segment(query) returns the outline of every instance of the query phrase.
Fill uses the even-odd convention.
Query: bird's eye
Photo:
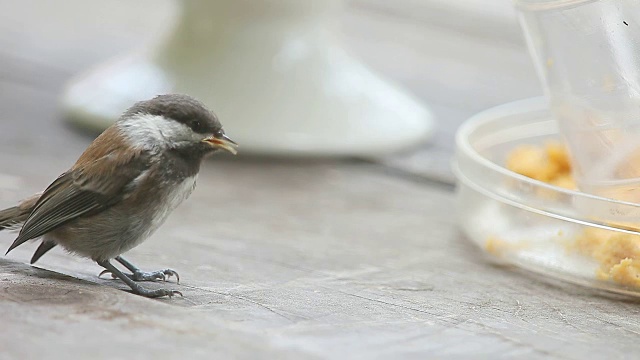
[[[202,132],[202,122],[199,120],[192,120],[191,123],[191,129],[197,133]]]

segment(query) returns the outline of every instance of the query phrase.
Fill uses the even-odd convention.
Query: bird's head
[[[237,144],[226,135],[218,118],[199,101],[187,95],[177,94],[158,95],[152,99],[138,102],[126,111],[119,120],[117,125],[133,146],[141,148],[156,149],[175,149],[187,152],[196,156],[203,156],[218,150],[224,150],[233,154],[237,153]]]

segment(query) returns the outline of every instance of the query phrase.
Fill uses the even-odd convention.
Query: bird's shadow
[[[6,281],[6,276],[2,276],[10,274],[18,276],[23,275],[29,277],[36,277],[43,279],[60,280],[86,284],[91,284],[93,283],[53,271],[41,268],[17,261],[6,258],[0,258],[0,281]]]
[[[0,303],[4,301],[42,305],[65,305],[92,300],[99,296],[100,288],[97,284],[52,271],[7,259],[1,258],[0,263]]]

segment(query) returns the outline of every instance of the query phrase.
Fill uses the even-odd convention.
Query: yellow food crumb
[[[640,272],[640,261],[634,259],[626,258],[617,264],[612,267],[609,272],[610,277],[613,281],[622,285],[632,287],[636,287],[640,286],[640,280],[639,276]]]
[[[557,173],[558,169],[551,163],[543,150],[534,146],[528,145],[524,145],[517,148],[511,153],[507,159],[507,168],[522,175],[538,180],[547,182],[551,180],[553,176]]]
[[[493,237],[489,237],[491,238],[488,238],[485,244],[485,250],[489,253],[495,256],[501,256],[506,248],[510,245],[509,244],[503,240]]]
[[[558,168],[559,173],[558,175],[571,176],[571,167],[569,155],[567,150],[565,146],[559,143],[555,142],[546,143],[545,150],[550,162],[555,163]]]
[[[497,257],[502,257],[508,252],[522,249],[526,247],[528,243],[522,242],[517,242],[517,243],[506,241],[494,236],[490,236],[487,240],[485,244],[485,250],[489,253]]]
[[[558,186],[570,189],[576,189],[575,183],[571,174],[571,169],[569,156],[565,146],[556,142],[546,144],[544,148],[533,145],[522,145],[513,150],[508,156],[506,162],[506,167],[510,170],[522,175]]]
[[[568,175],[561,175],[557,176],[548,182],[552,185],[572,190],[577,189],[576,183],[575,182],[572,176],[567,174]]]
[[[609,272],[606,272],[600,268],[599,267],[596,271],[596,279],[604,281],[606,281],[610,280],[610,276]]]

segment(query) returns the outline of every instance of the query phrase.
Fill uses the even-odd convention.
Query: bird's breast
[[[156,204],[156,208],[150,224],[149,235],[155,231],[167,218],[172,211],[191,195],[196,185],[197,176],[190,176],[168,189],[164,190],[160,196],[161,198]]]

